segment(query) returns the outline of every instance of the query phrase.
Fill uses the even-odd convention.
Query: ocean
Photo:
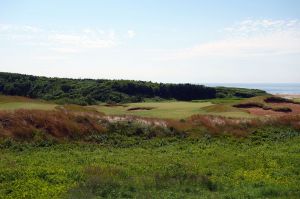
[[[289,94],[293,95],[296,94],[300,94],[300,83],[210,83],[204,85],[211,86],[217,86],[234,87],[245,88],[258,89],[263,90],[271,94]]]

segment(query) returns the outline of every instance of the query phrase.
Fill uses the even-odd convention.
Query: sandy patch
[[[277,94],[279,95],[274,95],[276,96],[288,99],[299,99],[300,98],[300,94]]]
[[[263,116],[267,116],[267,115],[271,116],[275,116],[290,115],[300,114],[300,106],[299,104],[287,103],[268,103],[273,107],[287,107],[291,109],[292,111],[287,113],[285,112],[280,112],[272,110],[265,110],[261,108],[248,108],[247,110],[250,114]]]

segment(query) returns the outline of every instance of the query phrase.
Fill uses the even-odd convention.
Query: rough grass
[[[183,120],[142,118],[135,116],[115,117],[105,116],[90,108],[70,105],[56,111],[23,110],[0,112],[0,134],[6,138],[0,137],[0,199],[29,198],[35,199],[60,198],[78,199],[85,198],[200,198],[269,198],[297,198],[300,193],[299,185],[300,141],[300,116],[289,116],[269,118],[231,118],[201,115],[194,115]],[[209,112],[222,111],[229,114],[232,109],[218,104],[204,107]],[[47,134],[59,138],[60,142],[47,138]]]
[[[261,97],[256,97],[244,100],[243,100],[238,103],[233,104],[232,107],[239,108],[240,110],[243,109],[248,109],[248,111],[253,114],[252,115],[258,114],[264,115],[273,114],[277,114],[276,112],[297,114],[297,109],[299,108],[294,106],[298,106],[298,102],[294,101],[296,100],[286,99],[281,97],[275,96],[259,96]],[[251,111],[252,107],[254,109],[258,109],[265,110],[265,112],[261,112],[261,111],[258,113],[254,113],[253,110]]]
[[[26,110],[22,109],[11,112],[4,111],[0,112],[0,137],[8,137],[23,140],[31,140],[36,139],[47,140],[49,137],[62,138],[62,139],[67,138],[77,139],[90,134],[104,132],[105,128],[99,123],[96,117],[91,117],[88,115],[83,116],[75,114],[71,114],[71,112],[59,111]]]
[[[140,140],[140,145],[125,147],[106,147],[90,144],[58,144],[45,147],[35,147],[31,145],[13,143],[2,145],[0,160],[0,199],[30,198],[34,199],[83,198],[200,198],[253,198],[298,198],[300,193],[299,184],[299,175],[300,171],[299,162],[300,141],[299,134],[287,129],[265,129],[257,132],[247,139],[213,138],[206,136],[200,139],[155,139],[148,141]]]

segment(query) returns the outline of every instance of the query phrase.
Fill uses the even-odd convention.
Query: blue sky
[[[40,1],[36,0],[0,0],[0,71],[13,72],[47,76],[93,78],[148,80],[162,82],[190,82],[194,83],[231,82],[249,83],[276,82],[300,82],[300,1],[282,0],[254,0],[250,1],[234,0],[221,1],[181,0],[93,0],[67,0],[63,1],[53,0]]]

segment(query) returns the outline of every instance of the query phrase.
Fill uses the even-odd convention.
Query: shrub
[[[234,107],[239,108],[264,108],[264,105],[262,103],[256,102],[247,102],[249,103],[244,103],[233,105]]]
[[[0,125],[4,129],[0,132],[0,136],[6,136],[11,137],[22,140],[32,140],[36,139],[40,140],[49,137],[49,136],[59,138],[70,138],[75,139],[86,136],[95,132],[100,133],[105,131],[105,128],[98,123],[96,118],[94,118],[88,115],[83,116],[72,113],[65,111],[51,111],[29,110],[18,110],[14,112],[0,112]]]
[[[294,103],[292,100],[288,99],[275,96],[271,96],[273,97],[268,97],[263,100],[267,103]]]
[[[274,111],[279,112],[292,112],[292,109],[288,107],[275,107],[271,109]]]

